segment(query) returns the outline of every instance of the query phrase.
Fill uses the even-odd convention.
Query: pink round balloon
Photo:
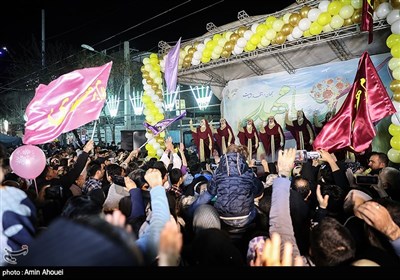
[[[33,179],[40,175],[44,169],[46,165],[46,158],[44,153],[39,147],[32,145],[24,145],[14,150],[10,157],[10,166],[15,174],[23,178],[28,179]]]

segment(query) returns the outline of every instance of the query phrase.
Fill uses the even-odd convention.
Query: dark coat
[[[248,215],[255,207],[254,202],[254,198],[260,195],[263,191],[263,185],[256,175],[248,165],[245,158],[238,153],[228,153],[223,156],[215,173],[208,189],[209,193],[214,196],[216,195],[217,199],[214,205],[221,216],[228,217],[235,217]]]

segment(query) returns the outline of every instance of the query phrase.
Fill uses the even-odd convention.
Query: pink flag
[[[106,100],[106,91],[108,80],[112,65],[112,61],[102,66],[77,70],[61,76],[47,85],[40,84],[37,88],[34,97],[26,108],[26,112],[27,120],[25,126],[25,132],[23,140],[23,144],[44,144],[52,141],[63,133],[70,131],[79,127],[98,118]]]
[[[181,37],[176,44],[168,53],[165,60],[165,72],[164,77],[166,82],[167,90],[170,93],[175,91],[176,89],[177,81],[178,67],[179,59],[180,47]]]

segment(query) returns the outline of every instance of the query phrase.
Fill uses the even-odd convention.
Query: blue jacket
[[[238,153],[228,153],[221,157],[220,163],[213,176],[208,191],[213,196],[218,196],[214,206],[222,217],[235,217],[248,215],[252,211],[255,209],[254,198],[260,195],[263,191],[263,185],[256,175],[248,165],[245,158]]]

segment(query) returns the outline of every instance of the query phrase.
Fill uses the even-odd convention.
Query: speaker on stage
[[[144,130],[121,130],[121,148],[125,150],[131,151],[138,148],[146,142],[147,140],[145,136],[146,131]]]

